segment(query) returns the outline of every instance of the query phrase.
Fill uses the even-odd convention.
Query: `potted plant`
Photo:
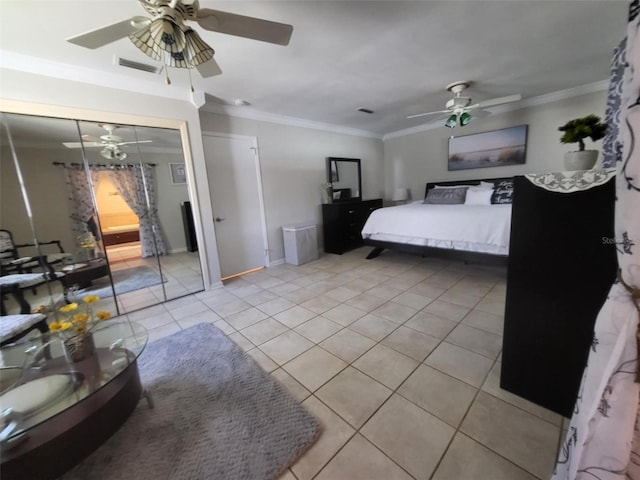
[[[564,132],[560,140],[564,144],[574,143],[578,143],[579,147],[578,151],[573,151],[565,153],[565,168],[568,170],[584,170],[593,168],[597,160],[598,154],[598,150],[585,150],[584,138],[589,138],[594,142],[600,140],[605,136],[607,128],[606,124],[600,122],[600,117],[591,114],[585,117],[571,120],[564,125],[558,128],[559,131]]]

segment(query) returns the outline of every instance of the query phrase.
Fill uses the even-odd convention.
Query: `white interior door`
[[[203,139],[208,180],[215,223],[216,236],[222,277],[228,277],[250,270],[266,266],[268,251],[261,178],[255,138],[231,135],[203,134]]]

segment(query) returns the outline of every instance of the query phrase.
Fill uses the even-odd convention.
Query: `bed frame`
[[[372,251],[367,255],[366,259],[373,259],[377,257],[386,249],[390,249],[410,253],[417,253],[423,256],[431,256],[441,258],[447,258],[461,260],[467,263],[480,263],[507,266],[508,256],[504,255],[457,250],[434,247],[406,244],[368,239],[363,239],[364,245],[374,247]],[[427,183],[424,197],[426,198],[428,191],[438,185],[445,186],[468,185],[479,185],[481,181],[496,183],[503,180],[513,180],[513,177],[468,180],[433,182]]]

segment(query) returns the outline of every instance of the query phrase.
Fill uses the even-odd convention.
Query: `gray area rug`
[[[162,280],[159,273],[146,266],[137,266],[131,268],[120,270],[115,270],[111,273],[113,280],[116,294],[122,294],[160,284]],[[91,286],[87,288],[79,290],[77,296],[92,295],[96,295],[102,298],[114,296],[113,295],[109,278],[110,277],[106,276],[93,281]]]
[[[143,385],[151,391],[156,406],[151,410],[143,399],[130,418],[108,441],[80,464],[63,476],[63,480],[109,479],[169,479],[174,480],[191,479],[252,480],[275,479],[315,442],[320,432],[319,422],[310,414],[276,381],[261,369],[253,359],[210,324],[199,324],[149,344],[139,359],[140,372]]]

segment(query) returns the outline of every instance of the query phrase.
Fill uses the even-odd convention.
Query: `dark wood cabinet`
[[[322,204],[324,247],[324,252],[329,253],[340,254],[363,245],[363,240],[361,234],[362,229],[370,213],[374,210],[382,207],[382,199],[375,199],[356,202],[350,202],[327,204]]]
[[[592,341],[595,319],[615,278],[617,266],[616,247],[608,240],[614,238],[614,217],[615,179],[582,191],[563,193],[546,190],[521,176],[514,179],[514,193],[508,266],[501,380],[502,388],[567,417],[571,416]]]
[[[103,233],[102,238],[105,246],[117,245],[118,244],[133,242],[139,241],[139,230],[133,230],[131,231],[124,231],[116,233]]]

